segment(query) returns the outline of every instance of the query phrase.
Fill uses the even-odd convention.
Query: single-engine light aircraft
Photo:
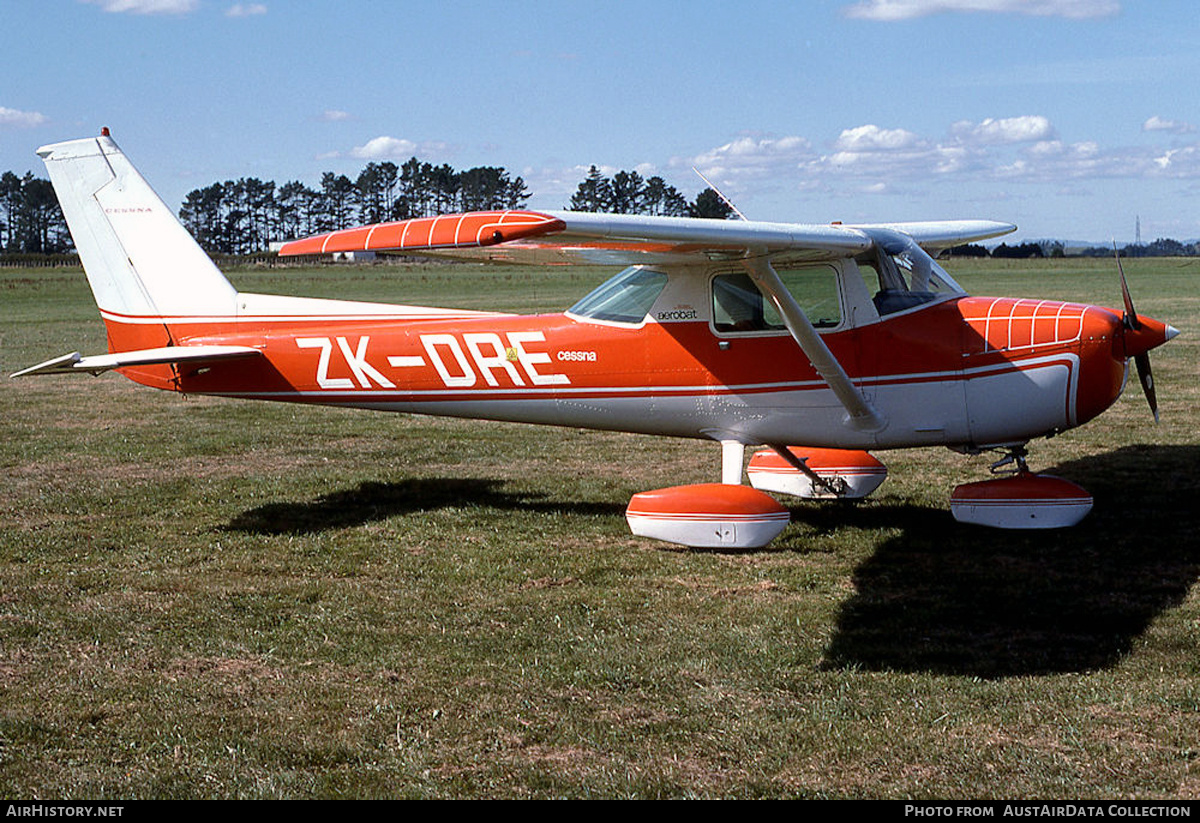
[[[690,546],[741,548],[765,546],[788,524],[789,511],[767,492],[805,497],[862,498],[883,483],[887,470],[869,451],[939,445],[967,453],[997,450],[996,479],[960,485],[951,496],[951,512],[961,521],[1011,529],[1071,526],[1091,509],[1091,495],[1071,482],[1027,470],[1026,443],[1081,425],[1107,409],[1122,392],[1129,359],[1135,360],[1151,409],[1157,411],[1147,352],[1178,334],[1172,326],[1136,314],[1121,272],[1125,310],[1052,301],[968,296],[931,256],[946,247],[1011,233],[1012,224],[978,220],[850,225],[817,225],[522,210],[477,212],[364,226],[285,243],[280,255],[373,251],[528,264],[616,264],[628,267],[561,314],[535,316],[242,293],[234,289],[104,131],[98,136],[40,148],[108,332],[108,354],[62,356],[12,375],[119,372],[137,383],[188,394],[333,405],[707,439],[720,444],[720,482],[659,489],[634,495],[625,514],[634,533]],[[762,447],[745,462],[745,447]]]

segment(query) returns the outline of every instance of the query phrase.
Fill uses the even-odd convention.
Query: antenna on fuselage
[[[721,199],[733,212],[742,221],[748,221],[745,216],[728,197],[721,192],[710,180],[693,165],[692,169]]]

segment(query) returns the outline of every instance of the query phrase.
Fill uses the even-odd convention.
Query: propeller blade
[[[1114,248],[1114,255],[1117,263],[1125,310],[1124,322],[1127,327],[1136,330],[1140,328],[1140,323],[1137,316],[1127,284],[1125,275],[1117,247],[1114,240],[1113,246]]]
[[[1144,352],[1134,357],[1140,382],[1154,417],[1156,424],[1160,421],[1151,365],[1148,353]]]
[[[1159,414],[1150,359],[1147,350],[1133,356],[1135,362],[1140,383],[1153,415],[1156,423],[1160,422]],[[1125,310],[1123,321],[1125,328],[1134,333],[1142,329],[1142,324],[1138,317],[1130,294],[1118,251],[1114,240],[1114,253],[1117,263]]]

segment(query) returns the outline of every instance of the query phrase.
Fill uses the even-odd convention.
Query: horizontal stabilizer
[[[95,375],[106,371],[125,367],[182,363],[198,363],[248,357],[262,354],[258,349],[244,346],[201,345],[197,346],[174,346],[89,356],[83,356],[78,352],[64,355],[12,374],[11,377],[48,374],[65,374],[85,372]]]

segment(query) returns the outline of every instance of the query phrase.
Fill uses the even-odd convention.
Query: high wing
[[[899,231],[912,237],[918,244],[934,253],[945,247],[1005,234],[1017,228],[1009,223],[975,220],[849,225],[801,224],[569,212],[493,211],[406,220],[353,228],[284,243],[279,252],[282,256],[357,251],[395,252],[527,264],[561,264],[566,263],[632,265],[638,264],[685,265],[709,259],[730,259],[766,255],[777,265],[857,255],[871,247],[871,230]]]

